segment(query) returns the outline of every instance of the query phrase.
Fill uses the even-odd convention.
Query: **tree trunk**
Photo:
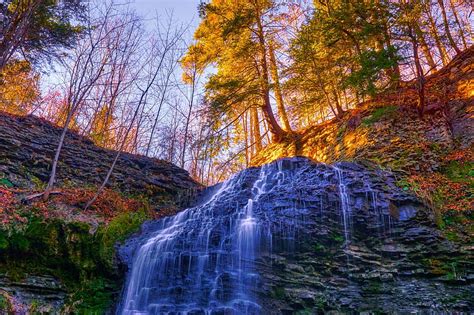
[[[6,24],[2,30],[3,36],[2,41],[0,41],[0,72],[3,70],[17,50],[20,49],[25,40],[25,36],[28,30],[31,26],[31,19],[37,9],[42,2],[41,0],[35,0],[28,3],[26,9],[23,9],[21,3],[17,5],[9,23]]]
[[[68,127],[72,118],[74,114],[74,109],[76,108],[71,108],[68,113],[63,129],[61,133],[58,145],[55,154],[50,175],[49,180],[44,192],[43,199],[45,201],[49,199],[50,194],[53,189],[56,178],[57,168],[58,163],[60,155],[68,129]]]
[[[248,112],[247,112],[242,115],[242,125],[244,134],[245,144],[245,159],[246,167],[247,169],[249,165],[250,157],[249,151],[252,141],[251,143],[251,138],[249,142],[248,122]]]
[[[438,3],[440,7],[443,19],[443,22],[445,30],[446,35],[452,47],[456,52],[457,54],[461,53],[461,51],[455,42],[450,31],[448,20],[443,0],[438,0]]]
[[[440,54],[441,60],[444,66],[448,64],[449,60],[446,50],[438,32],[438,30],[436,24],[432,15],[430,11],[430,8],[427,8],[427,14],[430,27],[430,31],[431,35],[435,41],[435,43]]]
[[[164,103],[169,82],[170,76],[171,76],[171,72],[170,72],[167,77],[165,83],[164,89],[161,96],[158,109],[154,123],[152,127],[152,128],[148,142],[146,151],[145,156],[149,156],[149,152],[152,142],[153,138],[158,122],[162,107]]]
[[[422,67],[420,61],[418,49],[418,43],[416,35],[410,31],[411,36],[414,59],[416,70],[417,84],[418,102],[417,111],[421,119],[423,117],[425,102],[425,79]]]
[[[434,60],[429,47],[428,46],[423,33],[417,21],[416,23],[414,23],[415,32],[422,50],[427,62],[430,69],[430,71],[432,71],[436,72],[437,68],[436,64]]]
[[[265,43],[265,36],[261,19],[260,12],[257,1],[255,5],[256,5],[257,21],[257,37],[258,37],[261,61],[261,79],[260,77],[261,84],[261,91],[263,100],[263,104],[261,107],[262,113],[263,111],[264,118],[268,125],[269,130],[272,136],[274,142],[279,142],[285,137],[286,133],[280,126],[275,118],[271,105],[270,97],[270,93],[269,74],[267,62],[267,51]]]
[[[159,69],[161,68],[161,61],[160,64],[155,71],[151,79],[147,84],[146,88],[142,92],[136,108],[129,125],[126,130],[121,143],[118,149],[113,162],[108,171],[106,176],[103,181],[101,185],[98,189],[96,193],[89,202],[85,206],[84,210],[87,210],[97,199],[100,195],[107,184],[118,160],[125,146],[128,136],[131,131],[139,113],[141,108],[144,103],[149,91],[151,87],[155,81],[159,73]]]
[[[391,85],[397,87],[399,84],[400,76],[401,78],[400,71],[398,60],[394,65],[387,69],[386,70],[385,72],[387,76],[390,80],[391,81]],[[390,35],[388,29],[388,28],[385,24],[384,28],[384,32],[383,37],[380,41],[380,48],[383,48],[385,46],[388,51],[389,51],[389,55],[392,60],[396,60],[396,56],[391,49],[392,45]]]
[[[196,70],[193,75],[192,87],[191,92],[189,104],[189,108],[186,119],[185,130],[181,155],[181,159],[180,164],[181,168],[184,168],[185,164],[185,157],[188,137],[189,131],[189,127],[192,111],[194,101],[196,82]]]
[[[335,102],[337,113],[337,117],[340,118],[343,116],[344,112],[344,111],[340,103],[338,93],[337,95],[337,91],[335,88],[333,89],[332,90]]]
[[[261,137],[259,120],[257,108],[255,107],[251,107],[250,112],[251,125],[252,137],[252,143],[254,143],[254,147],[256,152],[260,152],[262,149],[262,141]]]
[[[452,11],[455,22],[457,24],[459,35],[461,39],[463,44],[463,48],[466,49],[468,48],[467,40],[465,35],[464,28],[460,20],[455,6],[453,0],[449,0],[450,2],[451,11]]]
[[[269,52],[271,72],[272,77],[273,81],[275,95],[279,118],[284,130],[288,132],[292,131],[290,123],[287,114],[284,104],[283,96],[282,94],[280,81],[279,79],[278,68],[273,44],[270,44],[269,48]]]

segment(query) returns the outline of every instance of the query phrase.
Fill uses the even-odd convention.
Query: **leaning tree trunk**
[[[47,201],[54,187],[56,179],[57,167],[59,160],[60,155],[68,129],[70,123],[75,112],[76,107],[72,107],[67,114],[66,120],[62,131],[60,137],[58,145],[56,149],[54,158],[50,174],[49,180],[44,192],[43,197],[43,201]]]
[[[467,50],[468,46],[467,40],[465,34],[464,28],[459,17],[454,3],[453,0],[449,0],[452,13],[456,24],[458,28],[459,35],[461,39],[463,44],[463,48]]]
[[[255,151],[259,153],[262,149],[262,140],[259,121],[258,112],[256,107],[252,107],[250,110],[251,130],[251,136],[252,140],[251,140],[254,145]]]
[[[417,108],[420,119],[422,118],[424,113],[425,101],[425,79],[422,67],[420,61],[418,49],[418,43],[416,35],[410,31],[410,36],[412,41],[412,45],[415,65],[416,71],[417,82],[418,104]]]
[[[261,91],[263,100],[263,104],[261,108],[264,118],[268,125],[269,130],[272,135],[272,140],[275,142],[279,142],[285,137],[286,133],[280,126],[275,118],[271,105],[270,96],[269,71],[267,61],[267,51],[265,43],[265,36],[258,6],[258,4],[256,8],[257,16],[256,18],[257,22],[257,32],[259,44],[261,68],[260,79]]]
[[[461,51],[455,42],[453,37],[452,36],[449,26],[447,15],[444,4],[443,0],[438,0],[438,3],[441,9],[442,16],[443,20],[443,24],[445,29],[445,32],[450,44],[456,52],[457,54],[461,53]]]
[[[415,31],[416,35],[419,40],[420,45],[427,62],[430,69],[430,70],[436,72],[437,68],[436,64],[426,41],[422,30],[419,25],[417,21],[415,24],[414,22]]]
[[[269,47],[269,52],[271,71],[274,87],[276,101],[279,117],[285,131],[290,132],[292,131],[290,123],[287,114],[284,104],[283,95],[282,96],[281,86],[279,78],[278,69],[274,48],[271,43]]]
[[[446,50],[437,29],[436,24],[430,11],[427,12],[427,13],[431,36],[432,36],[434,40],[440,55],[441,60],[443,64],[444,67],[448,64],[449,60]]]

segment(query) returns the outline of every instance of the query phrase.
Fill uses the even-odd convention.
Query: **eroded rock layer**
[[[41,186],[48,182],[52,162],[59,139],[61,129],[44,120],[31,116],[21,117],[0,113],[0,178],[7,178],[14,186],[21,187]],[[166,198],[171,203],[178,203],[185,204],[193,196],[193,192],[201,186],[191,179],[186,171],[170,163],[160,160],[126,153],[122,153],[115,167],[110,180],[110,186],[122,192],[137,195],[145,195],[161,205]],[[116,154],[116,151],[103,149],[94,145],[92,141],[73,132],[68,132],[60,158],[57,174],[59,186],[89,186],[101,184]]]
[[[186,210],[173,217],[158,221],[145,227],[142,236],[131,240],[120,251],[131,268],[120,306],[121,314],[151,313],[226,314],[307,314],[328,310],[354,311],[410,312],[417,311],[468,311],[474,309],[472,252],[445,239],[436,229],[424,206],[415,198],[397,188],[391,174],[378,170],[371,170],[354,163],[339,163],[333,166],[317,163],[305,158],[283,159],[263,167],[246,169],[215,189],[201,205]]]

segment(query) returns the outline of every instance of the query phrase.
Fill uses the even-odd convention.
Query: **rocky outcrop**
[[[49,179],[50,169],[60,134],[61,129],[44,120],[32,116],[20,117],[0,113],[0,179],[7,178],[15,187],[26,188],[32,188],[44,185]],[[122,153],[115,167],[109,186],[124,193],[145,196],[157,204],[170,203],[186,204],[200,187],[189,175],[185,170],[165,161],[126,153]],[[73,186],[80,187],[97,185],[102,182],[117,152],[95,146],[90,140],[71,131],[67,134],[61,155],[57,173],[59,186]]]
[[[204,202],[175,216],[147,225],[141,235],[128,241],[121,249],[122,257],[131,268],[120,308],[127,314],[138,312],[180,312],[222,314],[315,314],[331,311],[347,313],[358,312],[382,313],[469,312],[474,306],[472,292],[474,285],[472,248],[451,242],[441,234],[434,223],[429,210],[413,196],[398,188],[392,173],[346,162],[329,165],[318,163],[305,158],[280,159],[261,168],[251,168],[241,172],[217,187]]]
[[[7,277],[0,275],[0,295],[2,292],[5,300],[10,304],[8,308],[10,312],[14,313],[25,314],[29,312],[48,313],[53,313],[59,310],[62,306],[67,295],[67,291],[62,283],[58,281],[55,277],[45,275],[41,276],[32,275],[26,278],[14,281]],[[1,312],[6,310],[0,306]]]
[[[88,195],[81,194],[94,192],[97,185],[101,183],[117,152],[95,146],[91,141],[73,132],[68,132],[59,162],[57,187],[60,194],[52,196],[46,203],[36,199],[28,203],[22,198],[33,190],[43,190],[47,181],[61,129],[41,119],[31,116],[21,117],[0,113],[0,213],[10,220],[0,220],[0,313],[27,314],[102,314],[108,310],[120,291],[124,274],[115,256],[115,245],[137,230],[144,221],[154,217],[169,214],[190,203],[202,186],[193,180],[185,170],[165,161],[125,153],[121,154],[110,181],[104,202],[97,209],[84,212],[83,207]]]

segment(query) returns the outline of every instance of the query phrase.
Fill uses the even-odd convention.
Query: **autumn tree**
[[[271,34],[268,27],[272,24],[271,13],[275,10],[276,2],[264,0],[240,0],[228,1],[217,0],[201,5],[200,10],[203,19],[195,34],[196,43],[189,48],[187,57],[183,63],[194,54],[198,55],[198,65],[203,69],[209,65],[217,65],[217,73],[211,77],[207,85],[208,97],[211,101],[213,108],[231,121],[243,114],[250,107],[244,103],[240,100],[247,99],[255,100],[274,139],[278,141],[284,138],[287,132],[280,125],[273,111],[271,98],[274,90],[272,86],[271,74],[272,70],[270,42]],[[223,98],[223,91],[233,90],[231,94]]]
[[[112,51],[106,47],[107,40],[117,27],[122,27],[128,23],[126,22],[116,24],[108,22],[117,14],[116,8],[111,2],[96,8],[103,10],[99,16],[89,18],[87,31],[80,42],[75,46],[74,50],[65,64],[65,106],[66,111],[65,120],[52,163],[50,176],[43,197],[46,201],[52,191],[56,180],[57,170],[60,154],[63,147],[66,135],[70,127],[71,122],[75,119],[77,113],[85,103],[86,100],[90,97],[95,85],[105,73],[106,67],[112,57]]]
[[[29,62],[25,61],[11,61],[3,70],[0,74],[0,110],[14,114],[23,115],[30,113],[33,109],[34,103],[38,100],[40,95],[39,86],[39,75],[34,72]]]

